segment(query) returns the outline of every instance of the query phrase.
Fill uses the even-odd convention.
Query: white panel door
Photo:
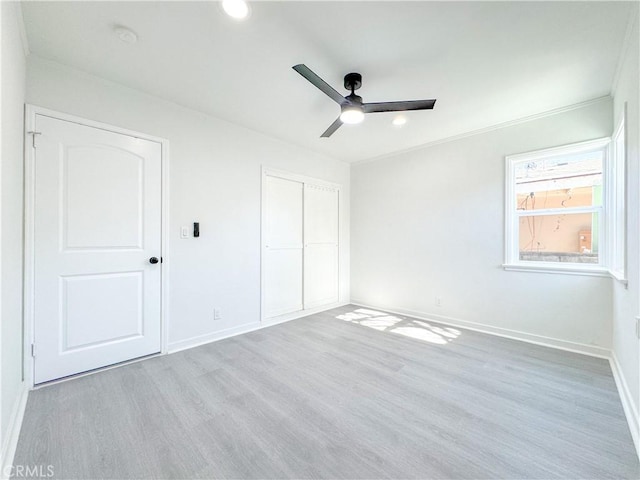
[[[37,136],[35,154],[34,248],[35,384],[155,353],[161,351],[161,265],[152,261],[151,257],[161,258],[161,144],[41,115],[36,115]]]
[[[263,261],[264,275],[264,317],[268,318],[301,310],[303,306],[302,294],[303,274],[303,183],[268,175],[264,179],[265,218]]]
[[[339,237],[339,202],[338,191],[330,187],[319,186],[311,184],[305,184],[304,199],[304,308],[307,309],[337,302],[339,295],[338,253]]]

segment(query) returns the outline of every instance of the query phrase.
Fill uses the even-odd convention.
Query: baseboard
[[[168,349],[167,353],[170,354],[210,343],[227,338],[257,330],[264,327],[258,322],[255,323],[247,324],[202,335],[193,337],[168,344]]]
[[[263,320],[262,325],[265,327],[275,325],[293,320],[325,311],[335,308],[345,306],[350,304],[350,302],[336,302],[331,304],[319,306],[305,310],[290,313],[267,319]]]
[[[283,315],[262,321],[243,325],[206,334],[171,343],[169,344],[167,353],[171,354],[180,351],[196,347],[235,336],[266,328],[310,315],[342,306],[348,305],[350,302],[339,302],[333,304]]]
[[[441,323],[451,326],[521,341],[534,344],[605,359],[610,359],[610,350],[602,347],[572,342],[564,340],[488,325],[439,315],[431,314],[400,308],[369,304],[365,302],[354,299],[351,303],[360,307],[382,310],[391,313],[410,316],[419,319]]]
[[[4,480],[10,478],[15,453],[23,420],[29,391],[24,381],[21,386],[21,390],[15,403],[9,422],[8,428],[6,432],[6,437],[3,441],[0,459],[0,479]]]
[[[614,350],[611,352],[610,362],[611,368],[623,407],[624,411],[631,433],[638,457],[640,458],[640,428],[638,411],[636,408],[626,380]]]

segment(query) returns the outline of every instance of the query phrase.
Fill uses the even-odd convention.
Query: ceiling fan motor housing
[[[361,97],[353,93],[345,97],[349,104],[356,105],[362,105],[363,102]]]
[[[359,89],[362,84],[362,78],[361,74],[357,73],[350,73],[344,76],[344,85],[345,89],[353,91]]]

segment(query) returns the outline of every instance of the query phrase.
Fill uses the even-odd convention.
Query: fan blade
[[[403,111],[416,110],[433,109],[436,101],[434,98],[430,100],[398,101],[392,102],[368,103],[363,104],[363,109],[365,113],[384,112]]]
[[[342,122],[339,117],[325,130],[325,131],[321,136],[321,138],[327,138],[331,136],[342,124]]]
[[[345,102],[345,98],[305,65],[303,64],[299,64],[291,67],[302,76],[336,102],[341,105]]]

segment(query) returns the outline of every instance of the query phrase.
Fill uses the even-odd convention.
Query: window
[[[609,188],[608,177],[608,158],[609,138],[507,157],[506,216],[506,268],[565,271],[569,273],[604,273],[610,258],[607,248],[608,237],[606,204],[608,198],[604,189]]]

